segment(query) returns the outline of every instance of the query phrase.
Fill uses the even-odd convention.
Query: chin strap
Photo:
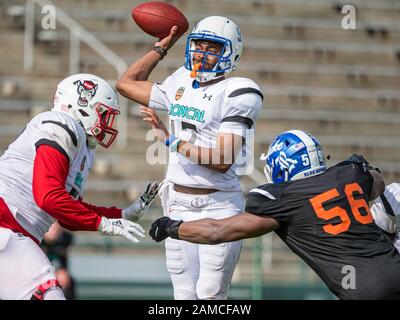
[[[95,149],[97,147],[98,143],[97,139],[96,138],[96,137],[89,135],[87,135],[87,139],[88,147],[91,149]]]

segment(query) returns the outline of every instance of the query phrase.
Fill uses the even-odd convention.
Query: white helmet
[[[120,113],[116,94],[112,87],[103,79],[97,76],[90,74],[77,74],[68,77],[60,82],[57,87],[53,103],[53,110],[67,113],[81,124],[87,135],[90,148],[95,148],[98,143],[107,149],[112,144],[119,131],[114,128],[116,116]]]
[[[233,21],[225,17],[219,16],[211,16],[203,19],[197,23],[188,37],[187,40],[185,56],[185,67],[193,72],[192,75],[198,82],[206,82],[223,76],[236,69],[242,53],[242,36],[239,28]],[[195,50],[195,44],[196,40],[205,40],[217,42],[222,44],[223,48],[217,62],[212,70],[204,70],[204,63],[207,59],[207,55],[211,55],[211,53],[207,53],[203,51]],[[196,52],[204,53],[204,57],[200,67],[198,70],[193,62],[193,53]]]

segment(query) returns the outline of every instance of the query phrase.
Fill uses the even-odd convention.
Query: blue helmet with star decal
[[[270,146],[267,155],[263,154],[260,159],[266,162],[264,169],[268,182],[273,183],[282,183],[288,181],[295,180],[318,175],[326,171],[326,167],[321,145],[317,139],[313,136],[304,131],[298,130],[289,130],[277,136]]]

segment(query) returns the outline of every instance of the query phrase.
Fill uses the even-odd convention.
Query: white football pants
[[[165,242],[167,268],[169,272],[174,289],[174,299],[179,300],[195,300],[199,299],[222,300],[227,299],[232,277],[239,257],[242,245],[242,240],[214,245],[195,244],[175,239],[167,238]],[[191,221],[206,218],[221,219],[241,213],[244,209],[244,200],[242,192],[217,192],[206,195],[194,195],[179,193],[173,190],[172,184],[164,187],[160,195],[162,199],[164,214],[174,220]]]
[[[56,279],[54,268],[46,256],[37,244],[31,239],[19,233],[15,233],[8,229],[0,228],[0,300],[30,300],[37,287],[49,280]],[[44,300],[66,300],[62,291],[59,287],[55,287],[48,290],[44,296]]]

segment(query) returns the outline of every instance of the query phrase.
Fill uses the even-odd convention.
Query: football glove
[[[110,219],[103,217],[99,225],[98,230],[101,234],[106,235],[119,236],[123,236],[134,243],[138,243],[139,241],[136,237],[145,238],[145,231],[139,224],[123,219]]]
[[[163,241],[164,240],[168,237],[170,237],[174,239],[179,239],[178,229],[180,225],[180,224],[184,222],[182,220],[178,221],[177,220],[173,220],[167,217],[161,217],[152,223],[149,233],[153,240],[157,242]]]
[[[160,186],[158,182],[149,182],[146,187],[142,194],[133,204],[126,208],[122,209],[122,218],[132,221],[137,221],[143,216],[147,209],[151,204],[155,197],[158,193],[159,187]]]
[[[370,170],[375,170],[381,173],[380,169],[378,168],[373,168],[373,167],[369,165],[369,163],[362,155],[354,154],[347,159],[347,161],[355,163],[362,164],[364,168],[365,171]]]

